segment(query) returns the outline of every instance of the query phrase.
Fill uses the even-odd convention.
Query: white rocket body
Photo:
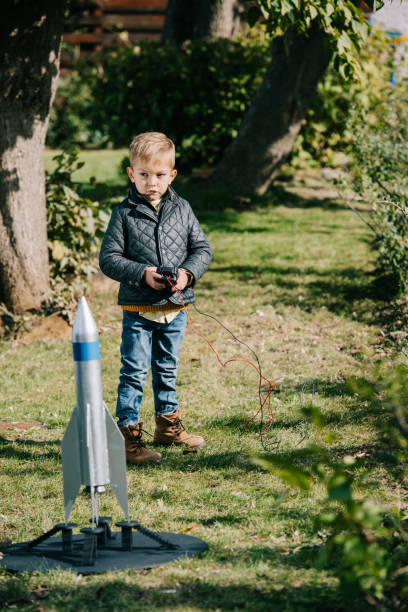
[[[74,357],[77,403],[62,441],[62,459],[64,490],[65,518],[67,523],[81,485],[90,486],[91,494],[103,492],[105,485],[109,484],[125,514],[128,518],[128,495],[127,490],[125,448],[123,437],[103,401],[98,330],[86,300],[83,296],[79,304],[72,332],[73,351]]]

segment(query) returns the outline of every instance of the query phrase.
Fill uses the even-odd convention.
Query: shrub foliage
[[[309,166],[314,164],[323,165],[336,165],[337,153],[350,154],[354,140],[354,128],[349,125],[350,114],[354,108],[366,109],[374,109],[383,98],[385,90],[389,90],[391,86],[389,80],[393,65],[393,50],[386,36],[381,32],[373,30],[365,45],[361,50],[359,57],[361,67],[360,71],[361,75],[360,79],[352,78],[345,80],[339,71],[335,60],[332,61],[324,77],[318,86],[317,93],[312,104],[307,113],[304,125],[295,143],[292,155],[292,165],[296,167]]]
[[[176,141],[179,168],[186,172],[198,167],[216,164],[226,147],[235,136],[253,95],[261,81],[270,58],[270,43],[257,32],[250,37],[233,41],[224,39],[212,42],[199,41],[186,43],[183,48],[146,42],[134,47],[122,48],[95,56],[91,62],[80,63],[70,77],[61,80],[53,107],[47,142],[48,146],[59,147],[73,142],[84,147],[127,146],[134,135],[142,131],[159,130],[168,134]],[[352,132],[347,125],[351,109],[355,106],[367,109],[375,107],[387,85],[392,63],[392,51],[385,37],[377,32],[368,38],[359,55],[359,78],[344,79],[338,68],[338,60],[334,59],[319,87],[314,101],[308,112],[304,126],[295,144],[292,164],[299,165],[314,163],[332,164],[336,151],[348,152],[352,143]]]
[[[353,133],[353,158],[355,162],[351,168],[354,188],[370,207],[372,224],[377,232],[372,245],[377,252],[377,277],[384,297],[389,299],[406,292],[408,280],[408,150],[407,146],[408,132],[408,101],[403,86],[389,90],[372,111],[368,112],[362,108],[356,108],[350,122]]]
[[[102,144],[117,147],[127,146],[134,135],[144,131],[163,131],[177,143],[178,166],[185,171],[217,162],[226,146],[235,137],[243,116],[249,105],[251,96],[260,84],[269,59],[269,44],[257,38],[242,41],[220,40],[213,42],[189,42],[181,49],[171,45],[144,42],[135,47],[123,48],[94,57],[92,63],[82,65],[73,82],[67,81],[61,84],[54,107],[48,138],[49,145],[63,145],[65,138],[59,127],[64,120],[66,136],[81,144]]]
[[[306,494],[316,482],[325,492],[325,497],[315,523],[315,530],[324,540],[320,556],[320,563],[332,569],[338,576],[343,595],[351,607],[363,598],[377,609],[403,609],[408,596],[408,542],[407,517],[404,508],[379,503],[373,499],[374,492],[368,483],[371,468],[364,458],[366,453],[339,455],[329,447],[337,438],[325,428],[323,414],[313,405],[304,407],[304,412],[320,432],[320,443],[294,451],[290,455],[280,454],[261,456],[254,459],[256,463],[278,475],[284,482]],[[349,381],[350,389],[378,414],[378,453],[390,465],[396,465],[393,474],[399,487],[403,485],[407,475],[406,456],[408,445],[408,396],[406,384],[408,368],[399,364],[390,371],[379,365],[374,375],[374,382],[364,379],[353,379]]]
[[[46,173],[47,224],[48,232],[48,248],[50,264],[50,279],[54,305],[61,306],[67,305],[70,301],[85,291],[92,275],[96,271],[95,258],[103,233],[109,219],[109,212],[107,208],[82,196],[78,191],[72,179],[72,173],[84,164],[78,161],[79,149],[72,147],[55,157],[56,167],[52,173]]]

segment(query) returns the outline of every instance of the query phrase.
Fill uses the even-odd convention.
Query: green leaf
[[[309,418],[318,429],[323,429],[324,423],[323,416],[321,412],[317,407],[312,404],[303,407],[302,410],[303,414]]]
[[[319,523],[327,525],[335,523],[336,520],[338,515],[336,513],[328,511],[323,511],[319,513],[318,521]]]
[[[292,8],[290,4],[287,0],[281,0],[281,15],[286,15],[292,11]]]
[[[52,257],[55,261],[59,261],[63,259],[63,258],[66,254],[66,249],[65,244],[60,241],[56,240],[51,243],[51,251]]]
[[[347,80],[350,75],[350,66],[348,63],[342,62],[339,67],[339,70],[340,74],[344,80]]]
[[[291,486],[291,487],[303,490],[309,490],[311,485],[311,478],[307,471],[301,469],[289,461],[278,456],[256,456],[251,460],[256,464],[271,472],[276,474],[279,478]]]
[[[350,377],[347,381],[347,386],[350,391],[357,394],[362,398],[370,400],[374,398],[377,394],[376,389],[374,384],[365,379],[361,379],[356,377]]]
[[[350,22],[353,18],[353,15],[351,11],[347,6],[343,5],[342,10],[345,17],[346,23]]]
[[[384,5],[386,3],[381,0],[365,0],[365,1],[367,5],[370,9],[371,11],[378,10],[380,10]]]
[[[277,470],[277,474],[279,478],[294,488],[299,489],[306,491],[310,490],[311,486],[311,479],[309,475],[293,465],[290,469]]]
[[[331,479],[330,477],[327,487],[329,493],[328,497],[328,501],[349,501],[352,499],[351,488],[351,479],[344,473],[340,472],[335,474]]]

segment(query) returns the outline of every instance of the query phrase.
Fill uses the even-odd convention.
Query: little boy
[[[137,135],[130,145],[130,166],[126,170],[132,184],[127,198],[113,210],[100,252],[100,267],[104,274],[120,283],[118,302],[123,310],[121,357],[122,364],[116,411],[119,427],[125,439],[127,461],[136,465],[161,460],[161,454],[147,448],[142,441],[143,423],[139,421],[139,412],[148,371],[151,366],[156,426],[153,444],[180,445],[191,450],[206,445],[202,437],[190,434],[184,429],[176,396],[176,379],[178,364],[178,351],[182,341],[186,325],[185,305],[194,301],[193,286],[207,270],[211,260],[211,248],[188,202],[180,197],[170,185],[176,176],[175,163],[175,148],[173,142],[162,133],[148,132]],[[176,269],[176,278],[172,285],[157,272],[158,266],[169,266]]]

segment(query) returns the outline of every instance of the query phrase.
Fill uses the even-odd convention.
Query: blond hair
[[[130,145],[130,161],[131,166],[137,158],[146,161],[156,158],[167,158],[172,169],[174,168],[175,162],[175,144],[165,134],[158,132],[146,132],[138,135],[133,139]]]

